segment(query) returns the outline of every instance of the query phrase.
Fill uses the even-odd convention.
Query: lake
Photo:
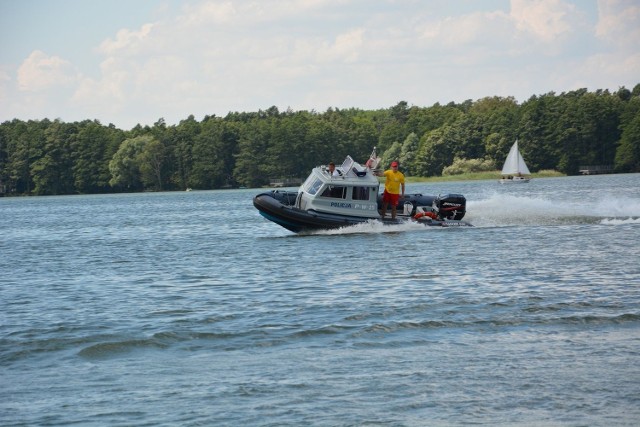
[[[468,198],[466,219],[476,227],[447,229],[417,225],[385,226],[365,223],[351,228],[296,235],[262,218],[251,204],[259,189],[106,195],[0,198],[0,426],[88,426],[313,425],[332,426],[447,426],[451,425],[636,426],[640,416],[640,173],[536,179],[529,184],[499,185],[495,180],[408,184],[407,191],[431,194],[460,193]]]

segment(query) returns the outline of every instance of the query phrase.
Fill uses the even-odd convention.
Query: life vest
[[[437,215],[433,212],[418,212],[414,217],[416,220],[425,216],[435,220],[437,217]]]

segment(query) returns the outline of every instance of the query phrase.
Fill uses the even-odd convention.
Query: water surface
[[[382,425],[405,426],[442,425],[637,425],[640,411],[640,174],[537,179],[528,184],[502,186],[493,181],[409,184],[408,192],[464,194],[468,198],[467,218],[475,228],[453,229],[367,224],[298,236],[260,217],[250,200],[260,190],[242,190],[0,199],[0,425]]]

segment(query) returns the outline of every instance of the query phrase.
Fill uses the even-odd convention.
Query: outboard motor
[[[463,195],[457,194],[447,194],[445,195],[439,195],[433,202],[433,209],[437,214],[439,219],[446,220],[461,220],[464,216],[466,212],[466,199]]]

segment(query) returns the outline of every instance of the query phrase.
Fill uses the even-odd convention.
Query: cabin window
[[[371,187],[361,187],[355,186],[357,187],[353,187],[352,198],[354,200],[369,200],[370,198],[370,193]]]
[[[317,179],[308,179],[304,186],[305,189],[309,194],[314,195],[316,194],[322,185],[322,181],[321,180],[316,178]]]
[[[340,186],[330,185],[326,187],[325,188],[321,195],[323,197],[336,198],[341,199],[345,199],[346,197],[346,187]]]

